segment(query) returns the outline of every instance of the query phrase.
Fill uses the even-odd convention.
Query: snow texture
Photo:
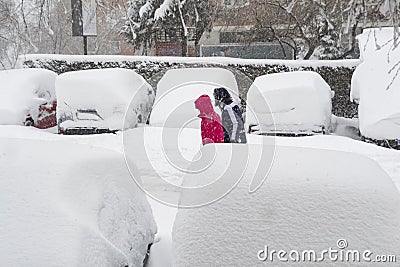
[[[400,78],[399,74],[400,68],[400,46],[396,47],[393,40],[394,34],[394,28],[380,28],[365,29],[362,34],[358,36],[360,46],[362,62],[356,69],[353,75],[352,80],[351,99],[359,104],[359,118],[361,134],[366,137],[379,140],[384,139],[400,139],[400,108],[399,104],[400,98]]]
[[[209,95],[214,104],[214,99],[213,94],[214,88],[221,87],[225,87],[231,94],[234,100],[239,104],[239,92],[235,77],[230,71],[219,68],[186,68],[182,69],[176,69],[167,71],[157,85],[157,94],[150,118],[150,124],[154,126],[200,128],[200,119],[197,118],[199,111],[195,109],[194,101],[200,96],[204,94]],[[218,107],[214,107],[215,111],[219,114],[222,114]]]
[[[151,10],[152,4],[151,2],[146,2],[141,8],[140,6],[139,13],[139,17],[142,18],[144,14]]]
[[[154,16],[154,20],[163,19],[169,10],[171,9],[174,2],[173,0],[164,0],[164,1],[160,6],[160,7],[156,9]]]
[[[277,251],[282,249],[288,252],[292,250],[314,250],[319,253],[330,248],[337,249],[336,243],[338,239],[346,239],[350,250],[356,249],[362,251],[369,249],[376,255],[396,255],[400,244],[400,194],[386,173],[372,160],[358,154],[318,149],[279,146],[276,151],[272,168],[264,184],[254,193],[249,194],[249,185],[256,172],[258,157],[262,150],[267,152],[273,150],[272,146],[252,145],[236,145],[239,152],[246,153],[248,148],[248,165],[238,185],[227,195],[216,202],[198,208],[188,209],[179,209],[173,228],[173,236],[175,259],[174,266],[255,266],[268,264],[258,260],[257,253],[266,246]],[[210,145],[202,148],[202,156],[214,155],[213,162],[204,172],[190,174],[185,177],[183,186],[201,186],[211,182],[222,175],[232,167],[227,159],[231,152],[231,146],[221,145]],[[326,257],[324,262],[306,262],[299,265],[312,266],[332,266],[332,262]],[[187,203],[203,197],[195,194],[183,194],[180,199]],[[298,262],[279,262],[275,256],[272,266],[299,266]],[[233,180],[240,178],[242,170],[231,170]],[[353,262],[340,262],[340,266],[354,266]],[[377,264],[364,262],[359,266],[374,266]],[[210,190],[204,193],[212,196],[215,192]],[[351,162],[351,168],[342,168]]]
[[[379,11],[380,11],[382,15],[387,15],[388,13],[393,14],[396,12],[396,8],[400,3],[400,1],[398,0],[384,0],[383,4],[379,7]]]
[[[16,69],[10,70],[0,71],[0,124],[17,125],[23,125],[27,114],[30,113],[35,122],[38,115],[40,104],[50,103],[56,99],[55,90],[55,81],[57,74],[51,71],[43,69]]]
[[[58,76],[56,82],[56,87],[58,99],[57,113],[58,119],[64,115],[71,116],[79,109],[95,109],[103,120],[98,121],[73,118],[75,119],[64,122],[62,127],[89,126],[103,127],[115,130],[137,127],[140,117],[143,122],[147,118],[154,100],[154,93],[152,87],[145,81],[143,77],[131,70],[116,68],[111,69],[103,69],[87,70],[64,73]]]
[[[185,174],[170,163],[165,157],[165,149],[169,149],[156,140],[162,140],[162,132],[172,129],[153,127],[136,128],[114,134],[107,134],[87,136],[66,136],[50,134],[32,127],[14,126],[0,126],[0,137],[6,138],[12,136],[16,138],[48,140],[54,144],[72,141],[92,147],[94,146],[123,152],[123,140],[134,140],[138,143],[128,143],[134,147],[130,150],[135,154],[131,155],[140,171],[143,181],[156,180],[152,167],[156,167],[158,173],[169,183],[181,184],[181,176]],[[342,151],[361,154],[375,160],[390,176],[400,191],[400,153],[395,150],[386,149],[378,146],[335,135],[319,135],[301,138],[283,137],[278,138],[255,135],[247,135],[248,142],[252,144],[261,144],[268,140],[274,139],[279,146],[301,147],[310,148]],[[150,254],[149,266],[172,266],[171,241],[171,230],[176,211],[175,209],[150,199],[149,201],[153,209],[153,213],[158,225],[157,238],[159,242],[155,241]],[[183,157],[189,161],[201,146],[200,131],[195,129],[182,129],[178,142]],[[178,192],[166,190],[165,185],[155,181],[148,187],[152,194],[166,196],[172,195],[178,197]],[[137,134],[145,129],[144,136],[147,148],[141,156],[134,145],[144,141]],[[343,210],[347,207],[348,203],[341,203]],[[3,215],[4,208],[0,204],[0,214]],[[1,145],[0,159],[5,148]],[[354,240],[348,240],[351,248]],[[257,249],[251,257],[256,257]],[[247,206],[243,204],[238,211]],[[305,267],[309,264],[297,264]],[[334,240],[330,246],[335,247]],[[219,264],[209,264],[214,267]],[[362,166],[358,170],[365,170]],[[251,264],[244,264],[244,266],[251,266]],[[0,196],[3,201],[5,196]],[[318,164],[322,160],[318,158]],[[176,136],[172,131],[171,135]],[[350,166],[347,162],[345,166]],[[196,266],[201,264],[192,264]],[[268,203],[264,205],[268,207]],[[275,266],[272,262],[271,266]]]
[[[133,180],[128,171],[122,154],[111,150],[98,148],[88,145],[75,144],[64,139],[58,142],[54,140],[16,139],[2,137],[0,141],[1,153],[0,167],[2,175],[0,182],[0,206],[1,214],[0,227],[0,261],[3,266],[141,266],[146,253],[148,244],[153,243],[156,228],[151,209],[146,197]],[[133,175],[140,182],[139,173],[133,169]]]
[[[333,94],[329,86],[318,73],[308,71],[300,71],[296,72],[283,73],[264,75],[256,78],[249,90],[247,97],[246,120],[246,129],[251,125],[258,125],[258,130],[262,133],[268,133],[277,132],[279,133],[320,132],[322,128],[328,129],[330,125],[331,113],[332,106],[331,99]]]

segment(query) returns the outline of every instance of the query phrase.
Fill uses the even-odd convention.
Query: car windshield
[[[77,119],[80,120],[87,120],[98,121],[102,120],[102,119],[99,114],[95,111],[89,110],[78,110],[77,113]]]

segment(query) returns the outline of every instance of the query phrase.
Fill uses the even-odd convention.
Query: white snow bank
[[[23,125],[27,114],[30,113],[35,122],[38,115],[40,105],[47,102],[51,102],[56,99],[55,88],[55,81],[57,74],[51,71],[43,69],[14,69],[10,70],[0,71],[0,124],[19,125]]]
[[[250,156],[249,164],[240,182],[230,193],[216,202],[195,209],[179,209],[174,226],[173,235],[175,258],[175,266],[254,266],[267,263],[258,260],[258,252],[268,246],[269,250],[284,250],[290,262],[281,262],[274,256],[273,266],[298,266],[298,262],[294,263],[288,255],[291,250],[297,250],[300,254],[305,250],[315,250],[319,258],[323,250],[334,249],[338,250],[337,243],[338,239],[346,239],[349,247],[344,250],[371,250],[373,260],[376,255],[397,255],[400,244],[400,195],[387,174],[373,161],[365,157],[354,154],[335,151],[289,147],[277,147],[275,158],[271,171],[264,184],[254,193],[249,194],[249,184],[254,175],[258,181],[263,178],[254,174],[258,164],[257,156],[261,150],[269,151],[274,148],[270,146],[248,146],[249,154],[245,145],[238,145],[236,149]],[[205,185],[228,171],[227,157],[231,154],[230,145],[203,146],[202,156],[213,154],[216,148],[215,158],[205,172],[189,174],[185,179],[184,186]],[[330,266],[334,264],[325,253],[325,261],[314,263],[307,261],[303,265]],[[187,203],[203,197],[195,194],[183,194],[181,200]],[[240,178],[241,170],[235,174],[235,169],[228,169],[233,176],[224,178],[235,181]],[[353,266],[354,262],[341,262],[340,266]],[[210,188],[205,194],[213,196],[214,190]],[[374,266],[377,264],[363,262],[362,266]],[[344,168],[350,161],[353,168]]]
[[[154,100],[154,93],[152,87],[145,81],[143,77],[131,70],[118,68],[98,69],[78,71],[65,73],[58,76],[56,82],[56,87],[59,103],[57,107],[57,115],[59,120],[62,116],[73,117],[73,120],[66,121],[65,127],[87,127],[91,126],[104,127],[111,129],[123,129],[135,127],[140,120],[145,121],[149,113]],[[74,115],[77,110],[96,110],[102,119],[99,121],[90,120],[90,118],[79,118],[79,115]]]
[[[209,95],[213,104],[214,102],[213,92],[216,87],[225,87],[231,94],[234,100],[239,104],[239,93],[236,80],[231,71],[219,68],[185,68],[183,69],[175,69],[167,71],[157,85],[157,93],[155,102],[151,113],[150,124],[154,126],[197,128],[200,128],[200,119],[196,118],[199,112],[195,107],[194,102],[199,96],[205,94]],[[222,113],[218,107],[213,107],[218,114]]]
[[[348,137],[353,139],[356,140],[360,140],[359,129],[359,123],[358,118],[350,118],[338,117],[334,115],[332,115],[331,122],[331,133],[335,135]]]
[[[243,59],[224,57],[161,57],[139,56],[104,55],[77,55],[31,54],[20,55],[18,59],[18,65],[22,67],[24,61],[34,61],[38,60],[42,61],[61,60],[69,62],[79,62],[83,61],[96,62],[115,62],[132,61],[155,62],[180,63],[186,63],[193,64],[202,63],[228,65],[233,64],[256,65],[279,65],[291,67],[313,67],[313,68],[325,66],[336,67],[352,67],[356,66],[361,62],[357,59],[353,60],[297,60],[263,59]]]
[[[7,266],[125,266],[141,266],[149,243],[153,242],[156,227],[149,204],[146,197],[133,180],[126,167],[123,154],[86,145],[81,145],[65,142],[0,138],[0,145],[2,154],[0,164],[1,175],[0,184],[0,208],[2,216],[0,223],[0,257],[2,265]],[[140,179],[137,172],[133,170],[134,177]]]
[[[332,92],[329,86],[318,73],[309,71],[299,71],[295,72],[281,73],[264,75],[256,78],[249,90],[247,96],[246,121],[246,129],[251,125],[258,125],[258,132],[265,133],[277,132],[281,133],[320,132],[323,127],[327,131],[330,125],[332,103],[331,102]]]
[[[383,28],[379,29],[365,29],[362,34],[358,36],[362,58],[362,62],[356,69],[353,75],[352,80],[351,99],[359,104],[359,114],[360,130],[362,135],[374,139],[400,139],[400,77],[398,76],[400,57],[400,47],[394,47],[393,36],[394,32],[394,28]]]

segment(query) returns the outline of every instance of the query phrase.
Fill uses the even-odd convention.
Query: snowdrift
[[[292,72],[264,75],[256,78],[249,90],[247,95],[246,124],[247,129],[253,125],[252,130],[262,134],[269,133],[306,133],[321,132],[328,129],[330,125],[332,102],[331,104],[332,92],[329,86],[317,72],[306,71]]]
[[[3,266],[141,266],[146,254],[148,244],[153,243],[156,227],[147,198],[130,176],[122,154],[110,150],[97,148],[87,145],[80,145],[69,142],[59,142],[39,140],[0,138],[2,157],[0,164],[1,177],[0,182],[0,208],[1,212],[0,229],[0,261]],[[138,173],[134,171],[133,175],[140,180]]]
[[[56,82],[56,87],[59,104],[57,108],[58,119],[61,119],[63,128],[82,127],[96,127],[107,128],[111,130],[118,130],[135,127],[140,122],[146,122],[149,113],[154,100],[154,93],[152,87],[145,81],[143,77],[131,70],[116,68],[111,69],[98,69],[78,71],[65,73],[58,76]],[[84,114],[80,119],[77,110],[96,111],[101,119],[85,118]]]
[[[176,128],[184,127],[189,128],[200,128],[200,121],[196,116],[200,113],[195,109],[194,102],[200,95],[208,94],[214,104],[213,89],[219,87],[224,87],[229,90],[235,101],[239,103],[239,92],[235,77],[230,71],[219,68],[188,68],[186,69],[176,69],[167,71],[157,85],[157,93],[155,103],[150,118],[150,124],[154,126],[160,126]],[[214,107],[215,111],[219,114],[222,113],[218,107]]]
[[[236,145],[239,154],[248,156],[248,165],[240,181],[241,171],[229,165],[232,146],[220,145],[209,145],[202,148],[202,157],[213,158],[211,165],[203,172],[194,172],[184,178],[184,187],[203,186],[220,177],[229,183],[229,179],[239,182],[228,195],[213,203],[192,209],[179,209],[173,231],[175,266],[253,266],[269,264],[276,266],[333,266],[327,255],[324,262],[293,262],[288,255],[292,249],[301,252],[305,250],[315,250],[319,258],[322,251],[330,248],[338,250],[337,240],[346,239],[348,247],[342,250],[371,250],[373,260],[376,255],[397,255],[400,244],[400,194],[386,173],[373,161],[358,154],[308,148],[288,147],[277,147],[273,164],[267,179],[255,193],[249,193],[249,185],[253,179],[261,181],[263,177],[259,177],[255,169],[266,166],[264,161],[259,164],[258,156],[262,151],[267,152],[273,150],[272,146],[252,145]],[[265,262],[258,260],[258,252],[266,247],[276,251],[283,250],[287,252],[288,263],[279,261],[276,253],[272,264],[269,257]],[[181,203],[194,203],[205,196],[191,193],[181,195]],[[340,266],[354,266],[354,262],[340,262]],[[215,188],[204,193],[212,196],[219,188]],[[352,168],[342,168],[350,162]],[[367,266],[368,262],[362,262],[360,266]],[[377,263],[368,263],[373,267]]]
[[[352,101],[359,103],[359,126],[361,134],[366,137],[379,140],[386,139],[400,139],[400,77],[396,74],[400,67],[398,64],[400,61],[400,47],[394,47],[393,37],[394,33],[394,28],[374,28],[372,29],[365,29],[362,34],[358,36],[360,47],[362,62],[356,69],[352,77],[351,96]]]
[[[36,121],[38,117],[39,110],[39,106],[47,102],[50,103],[54,100],[56,100],[55,87],[55,81],[57,74],[51,71],[43,69],[14,69],[10,70],[0,71],[0,124],[5,125],[23,125],[27,114],[31,114],[32,118]]]

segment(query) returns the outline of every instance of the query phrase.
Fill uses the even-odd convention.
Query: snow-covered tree
[[[23,40],[19,39],[20,33],[19,24],[17,18],[15,10],[15,4],[10,0],[5,0],[0,2],[0,68],[4,69],[13,67],[20,52],[19,52],[23,47]]]
[[[76,54],[83,52],[83,45],[82,38],[71,36],[71,23],[72,19],[71,4],[71,0],[0,0],[0,68],[10,68],[14,67],[19,55],[27,53],[55,53]],[[107,54],[115,52],[115,45],[109,43],[110,39],[117,39],[114,37],[120,37],[118,33],[124,22],[123,18],[126,13],[126,9],[122,0],[111,1],[107,0],[96,0],[97,8],[97,36],[89,39],[90,52]]]
[[[388,22],[392,25],[399,26],[399,0],[352,0],[348,1],[338,0],[249,0],[249,4],[244,7],[238,4],[227,8],[222,6],[220,12],[221,19],[229,26],[243,24],[243,17],[253,26],[251,32],[247,36],[247,42],[261,41],[265,42],[272,41],[288,45],[293,48],[297,57],[305,59],[316,58],[327,58],[332,59],[345,58],[353,53],[356,47],[356,35],[360,33],[361,28],[378,26],[382,22]]]
[[[135,45],[136,48],[141,49],[145,55],[148,49],[154,45],[156,32],[162,32],[169,36],[172,40],[181,42],[182,46],[182,55],[186,57],[187,49],[187,44],[189,33],[189,27],[195,29],[195,43],[197,44],[203,32],[210,27],[211,15],[210,5],[208,0],[129,0],[128,4],[129,6],[125,24],[121,31],[128,41]]]
[[[126,16],[126,20],[120,32],[125,38],[127,42],[131,43],[138,49],[142,50],[143,54],[147,54],[149,48],[153,45],[154,41],[154,11],[153,0],[133,0],[128,2],[128,8]]]
[[[66,28],[67,22],[67,18],[66,7],[63,1],[39,0],[2,0],[0,3],[0,62],[2,68],[13,68],[20,54],[29,53],[60,53],[67,45],[66,37],[69,33],[70,28]]]

